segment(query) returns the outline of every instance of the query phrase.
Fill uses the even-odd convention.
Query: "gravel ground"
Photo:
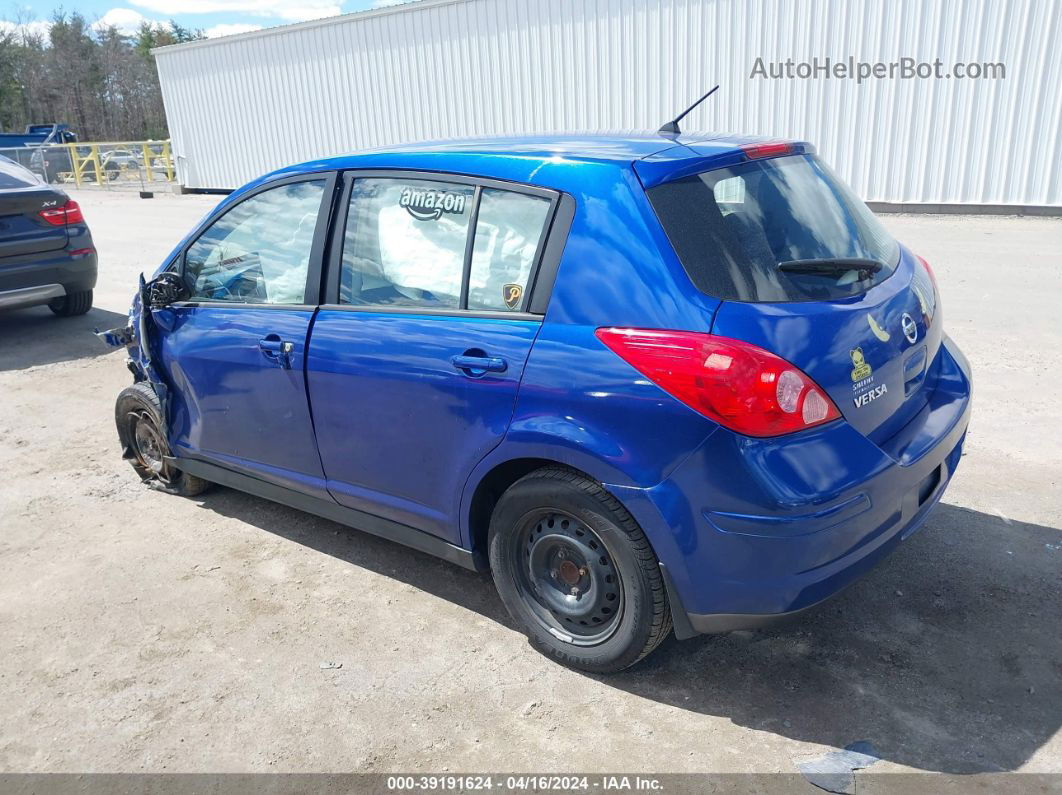
[[[636,669],[607,679],[573,673],[538,656],[511,626],[488,579],[338,525],[222,488],[190,501],[143,488],[118,452],[112,414],[114,395],[130,381],[120,353],[106,351],[89,331],[121,324],[139,271],[151,269],[218,197],[76,193],[96,236],[102,269],[96,309],[83,319],[58,320],[42,307],[0,315],[0,643],[0,771],[686,771],[795,773],[797,761],[862,739],[871,742],[882,759],[873,771],[1062,773],[1062,496],[1062,421],[1061,222],[1055,219],[936,216],[884,216],[893,233],[932,262],[942,287],[946,326],[975,367],[976,407],[966,454],[949,492],[926,526],[883,565],[831,603],[787,628],[667,643]]]

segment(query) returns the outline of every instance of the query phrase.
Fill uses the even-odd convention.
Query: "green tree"
[[[54,11],[46,37],[27,25],[28,19],[17,20],[14,28],[0,29],[0,130],[19,130],[29,123],[59,122],[70,125],[83,141],[156,139],[168,137],[162,98],[152,48],[203,38],[203,32],[176,24],[142,24],[134,35],[126,35],[113,27],[90,23],[81,13]]]

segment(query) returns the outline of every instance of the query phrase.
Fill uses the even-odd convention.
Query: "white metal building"
[[[1055,0],[497,0],[421,0],[415,3],[155,50],[180,181],[190,188],[232,188],[281,165],[349,151],[415,140],[562,130],[655,129],[717,82],[722,89],[685,122],[686,129],[740,132],[808,140],[866,200],[884,203],[1062,208],[1062,2]],[[752,75],[760,57],[767,72],[774,61],[814,62],[848,62],[941,61],[947,74],[956,62],[1003,64],[1006,77],[984,78],[768,78]]]

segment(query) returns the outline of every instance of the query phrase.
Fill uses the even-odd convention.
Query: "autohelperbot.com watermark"
[[[1000,80],[1006,78],[1006,66],[1003,62],[959,61],[947,64],[940,58],[928,61],[905,56],[892,61],[863,61],[851,56],[836,58],[815,56],[808,60],[787,59],[783,61],[766,60],[762,56],[755,59],[750,74],[750,79],[853,79],[859,84],[867,80],[954,79],[979,79]]]

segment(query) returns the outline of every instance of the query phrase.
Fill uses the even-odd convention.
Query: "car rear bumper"
[[[94,248],[90,253],[73,256],[70,251],[92,248],[92,241],[88,234],[77,238],[73,238],[66,248],[16,258],[12,257],[0,259],[0,310],[42,304],[62,295],[93,289],[96,283],[98,270],[97,257]]]
[[[66,290],[61,284],[43,284],[43,285],[5,290],[0,290],[0,310],[39,305],[66,295]]]
[[[941,349],[938,384],[927,405],[900,433],[879,447],[842,422],[782,440],[750,439],[719,429],[666,480],[650,490],[616,486],[613,490],[644,527],[666,571],[671,600],[679,634],[708,633],[763,626],[806,609],[838,593],[879,562],[920,528],[942,495],[960,459],[970,414],[971,384],[968,363],[954,344],[947,339]]]
[[[961,454],[963,436],[941,464],[943,472],[938,483],[922,504],[915,503],[916,488],[899,509],[899,519],[895,512],[889,516],[890,520],[869,529],[867,544],[829,565],[806,572],[795,572],[791,577],[772,582],[758,581],[758,587],[777,589],[776,593],[787,595],[797,586],[801,590],[792,603],[795,607],[778,612],[752,613],[687,613],[688,621],[695,632],[707,634],[727,632],[739,629],[755,629],[782,623],[813,609],[839,593],[869,571],[892,552],[899,544],[920,529],[943,494]],[[842,527],[836,526],[833,530],[840,531]]]

